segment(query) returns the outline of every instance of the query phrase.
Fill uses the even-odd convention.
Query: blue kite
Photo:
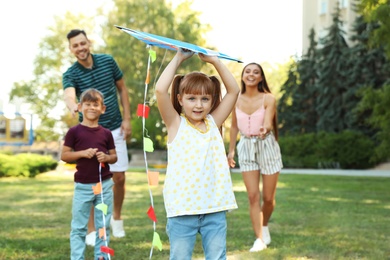
[[[189,43],[157,35],[149,33],[142,32],[127,28],[115,25],[115,27],[146,43],[148,45],[155,46],[167,49],[176,51],[180,48],[187,49],[195,53],[201,53],[207,55],[215,55],[223,59],[234,61],[241,63],[243,63],[243,61],[232,57],[226,54],[216,51],[208,49]]]

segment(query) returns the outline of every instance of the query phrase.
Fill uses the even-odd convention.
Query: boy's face
[[[103,105],[102,100],[99,99],[98,101],[85,101],[78,105],[79,109],[79,111],[81,111],[83,115],[83,120],[92,121],[96,121],[99,119],[100,115],[104,113],[106,109],[106,107],[107,106]]]

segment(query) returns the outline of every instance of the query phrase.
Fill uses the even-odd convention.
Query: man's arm
[[[78,111],[78,105],[76,102],[76,92],[74,87],[69,87],[64,90],[64,100],[67,107],[70,111],[71,112],[73,117],[74,117],[77,115]]]
[[[123,119],[121,127],[121,132],[124,136],[124,140],[125,139],[129,136],[131,136],[131,121],[130,106],[128,96],[128,91],[125,84],[124,78],[122,77],[121,79],[116,81],[116,86],[119,93],[120,100],[123,110]]]

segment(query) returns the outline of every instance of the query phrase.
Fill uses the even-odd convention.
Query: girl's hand
[[[236,163],[234,159],[234,154],[229,153],[228,156],[228,165],[232,168],[234,168],[236,164]]]
[[[180,60],[183,61],[193,56],[194,54],[195,53],[187,49],[179,48],[176,55],[177,55]]]
[[[213,55],[207,55],[200,53],[198,55],[201,60],[205,62],[207,62],[213,64],[218,61],[219,61],[219,58],[217,56]]]

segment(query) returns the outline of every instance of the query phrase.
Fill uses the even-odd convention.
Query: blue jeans
[[[220,212],[198,215],[188,215],[168,218],[167,223],[166,230],[170,243],[170,260],[191,260],[197,234],[200,233],[202,240],[202,244],[206,260],[213,260],[226,259],[226,237],[227,231],[226,212]]]
[[[70,237],[71,259],[74,260],[83,260],[86,246],[85,239],[87,232],[87,226],[90,213],[91,207],[102,203],[102,194],[94,195],[92,187],[96,185],[96,183],[87,184],[75,183],[74,186],[74,193],[72,209],[72,216]],[[107,215],[104,215],[102,211],[98,209],[94,208],[94,218],[96,231],[96,240],[94,254],[95,260],[102,256],[108,259],[107,254],[100,251],[100,247],[109,243],[110,233],[110,222],[113,206],[113,192],[112,188],[113,184],[112,178],[102,181],[103,193],[103,200],[107,207]],[[99,229],[105,226],[106,228],[106,241],[99,237]],[[103,225],[103,217],[105,221]]]

